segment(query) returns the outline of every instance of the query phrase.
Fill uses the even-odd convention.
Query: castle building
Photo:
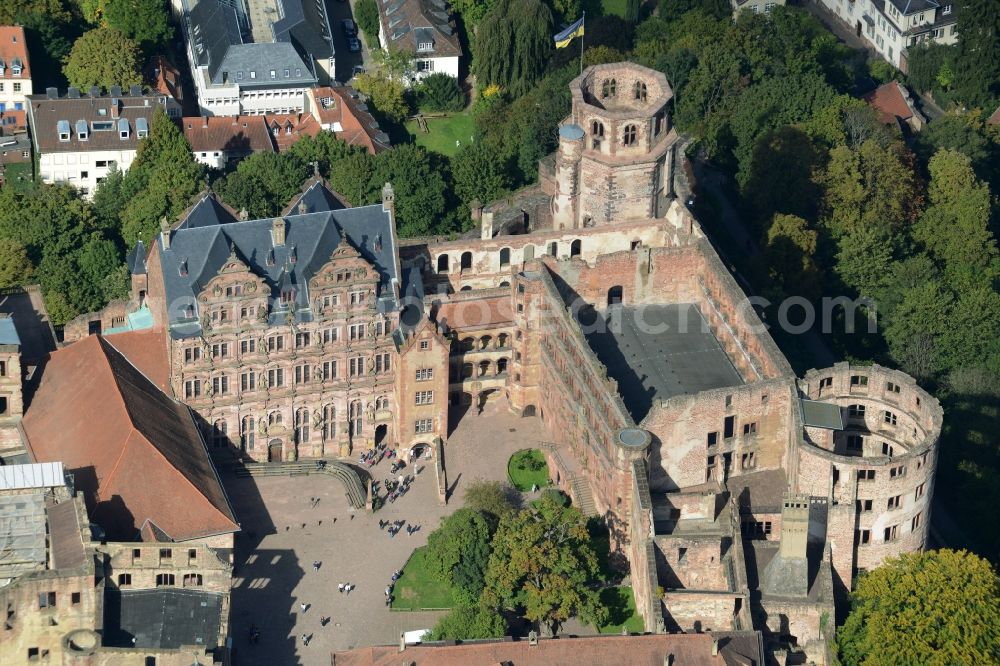
[[[503,401],[514,413],[539,417],[550,440],[542,445],[553,481],[585,512],[602,517],[611,529],[612,548],[627,557],[637,609],[650,632],[763,631],[769,652],[792,651],[821,664],[836,612],[857,574],[893,556],[926,548],[942,414],[939,403],[905,374],[888,368],[841,363],[797,377],[692,215],[678,199],[685,185],[673,177],[677,139],[666,111],[671,89],[661,74],[629,62],[589,68],[573,82],[573,109],[562,125],[559,150],[540,164],[540,184],[506,201],[471,206],[480,223],[478,238],[396,240],[393,190],[387,184],[381,205],[347,208],[315,178],[279,217],[243,220],[207,193],[145,251],[132,254],[133,298],[66,325],[67,341],[102,331],[144,327],[163,337],[170,389],[195,411],[215,453],[257,461],[346,456],[377,443],[438,454],[439,488],[448,444],[447,417],[475,418],[487,401]]]

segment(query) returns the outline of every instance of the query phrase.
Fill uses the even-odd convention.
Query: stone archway
[[[283,462],[283,442],[279,439],[272,439],[268,444],[267,452],[268,458],[268,462]]]
[[[379,424],[375,429],[374,444],[377,446],[385,441],[388,433],[388,428],[387,424]]]

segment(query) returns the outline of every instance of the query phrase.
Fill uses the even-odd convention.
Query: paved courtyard
[[[400,631],[433,627],[441,612],[391,612],[384,604],[384,590],[394,570],[402,568],[413,549],[426,544],[427,534],[438,526],[442,518],[461,506],[464,488],[476,478],[506,480],[506,461],[515,450],[535,445],[546,438],[540,420],[510,415],[503,400],[488,404],[480,416],[472,409],[456,426],[445,449],[451,498],[446,508],[438,505],[433,466],[424,467],[407,495],[373,514],[350,509],[339,481],[327,476],[266,477],[254,479],[224,478],[243,531],[238,540],[232,599],[232,628],[236,664],[330,664],[330,652],[368,645],[397,643]],[[393,538],[379,528],[379,520],[405,520],[421,527],[412,537],[403,529]],[[251,623],[262,631],[258,644],[247,643]],[[377,480],[389,475],[385,461],[374,469]],[[341,582],[357,586],[348,596],[337,591]],[[308,645],[301,644],[303,633],[312,637]],[[324,628],[319,621],[326,616],[331,620]],[[318,573],[312,566],[315,561],[322,563]],[[311,498],[320,498],[313,508]],[[300,603],[309,604],[303,613]]]

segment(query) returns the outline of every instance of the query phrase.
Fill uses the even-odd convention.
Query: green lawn
[[[632,587],[605,588],[601,592],[601,601],[609,609],[609,616],[608,623],[598,628],[599,632],[603,634],[621,634],[623,628],[630,633],[643,633],[645,629],[642,617],[637,612]]]
[[[444,118],[432,118],[427,120],[428,133],[422,132],[415,121],[408,121],[405,126],[407,131],[414,139],[416,144],[430,151],[436,152],[450,157],[457,153],[460,148],[472,142],[472,138],[475,132],[475,125],[473,117],[467,112],[463,112]],[[461,145],[456,145],[457,140]]]
[[[510,459],[508,465],[508,475],[513,486],[523,492],[531,491],[533,484],[541,488],[548,485],[549,475],[548,468],[542,453],[536,449],[525,449],[515,453]]]
[[[426,546],[415,550],[403,568],[401,577],[397,580],[393,592],[394,599],[391,608],[395,610],[446,609],[454,605],[450,586],[437,580],[431,576],[425,563]]]

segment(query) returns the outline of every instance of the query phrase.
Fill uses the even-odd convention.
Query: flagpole
[[[582,20],[581,27],[584,31],[581,35],[580,52],[580,72],[582,75],[583,67],[584,41],[585,34],[585,10],[582,13]]]

